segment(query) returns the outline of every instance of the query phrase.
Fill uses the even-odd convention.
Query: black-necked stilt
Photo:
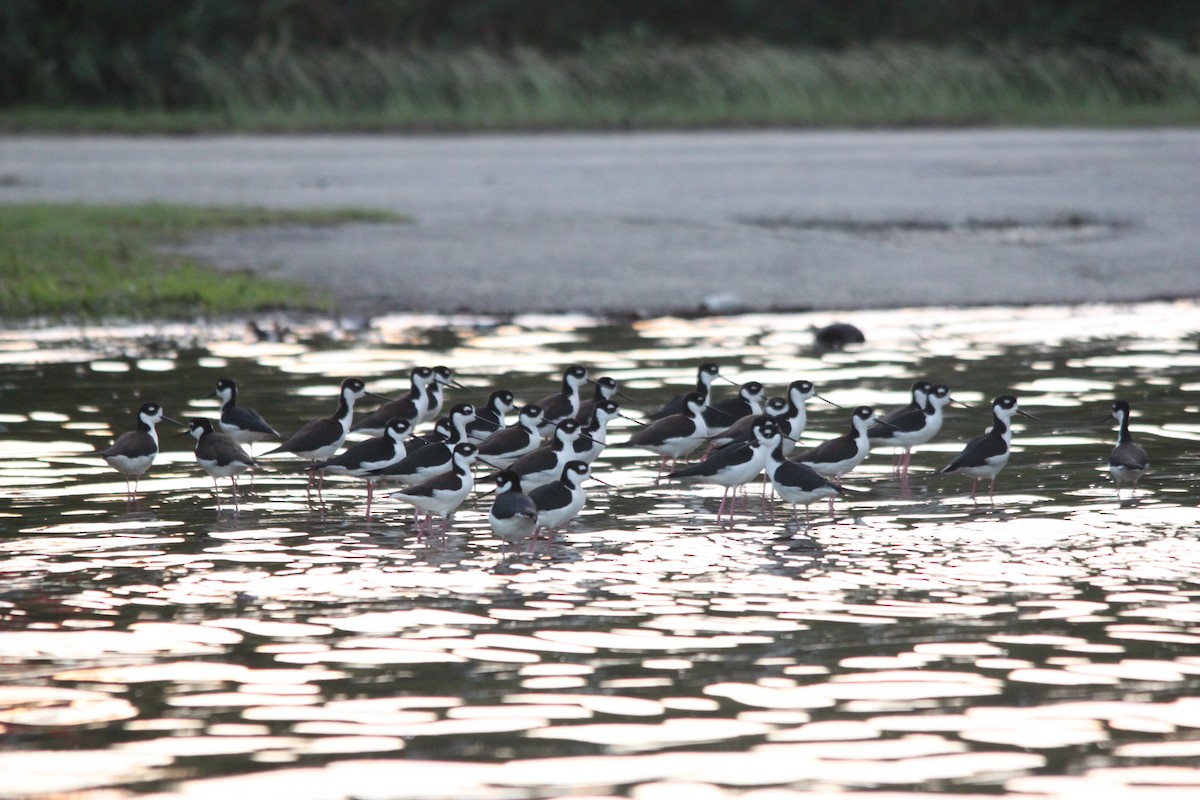
[[[502,469],[508,467],[519,458],[537,449],[541,443],[540,427],[543,415],[540,406],[532,403],[521,408],[516,423],[492,434],[479,445],[479,456],[486,462]]]
[[[529,496],[534,502],[537,509],[537,523],[534,538],[536,539],[541,532],[561,529],[579,513],[586,501],[586,495],[581,485],[590,473],[590,466],[581,461],[570,461],[564,465],[558,479],[530,491]]]
[[[812,502],[828,498],[832,507],[833,498],[844,492],[839,486],[816,472],[812,467],[786,459],[780,443],[784,441],[782,436],[777,434],[769,448],[765,469],[775,491],[784,501],[792,505],[794,519],[798,518],[797,505],[805,506],[805,525],[809,520],[809,507]]]
[[[792,453],[807,426],[807,416],[806,403],[809,399],[816,398],[837,406],[818,394],[813,384],[806,380],[795,380],[790,383],[785,398],[775,397],[769,398],[764,404],[764,413],[772,417],[777,424],[782,435],[782,449],[785,456]],[[733,442],[749,440],[750,428],[755,417],[748,417],[738,422],[737,427],[744,430]],[[727,430],[723,435],[729,435]]]
[[[732,444],[715,452],[708,458],[698,463],[670,473],[667,478],[694,479],[719,484],[725,488],[717,513],[717,521],[720,522],[727,503],[729,503],[729,521],[732,525],[738,488],[752,480],[763,470],[769,445],[778,437],[779,431],[777,424],[769,416],[761,415],[756,417],[752,426],[752,437],[748,442]]]
[[[488,514],[489,525],[494,533],[509,544],[516,544],[528,541],[536,529],[538,512],[535,502],[523,492],[520,477],[510,470],[504,470],[494,475],[497,484],[496,495]]]
[[[546,431],[561,420],[575,417],[580,407],[580,389],[588,380],[586,368],[580,365],[572,365],[564,370],[560,390],[539,400],[535,403],[542,408],[543,414],[542,430]]]
[[[476,418],[467,427],[468,439],[474,443],[478,444],[506,426],[506,416],[515,406],[515,398],[513,392],[505,389],[499,389],[491,392],[484,407],[476,409]]]
[[[928,443],[940,432],[944,419],[943,409],[952,401],[949,388],[943,385],[936,386],[924,381],[918,381],[912,385],[912,403],[908,406],[890,412],[867,431],[872,447],[889,446],[902,449],[898,459],[892,464],[903,482],[908,479],[912,448]]]
[[[410,389],[406,394],[385,403],[377,409],[356,421],[352,427],[353,432],[375,437],[383,435],[385,427],[390,420],[396,418],[404,419],[414,426],[426,416],[430,399],[426,390],[435,380],[434,369],[427,367],[416,367],[410,373]]]
[[[703,419],[704,397],[700,392],[692,392],[684,397],[684,411],[657,420],[633,433],[627,442],[629,446],[649,450],[661,456],[656,480],[661,476],[669,459],[672,463],[672,469],[679,459],[691,453],[705,441],[708,429]]]
[[[407,453],[404,457],[395,463],[372,472],[377,479],[396,481],[405,484],[416,483],[446,472],[452,469],[457,445],[467,441],[467,428],[477,415],[473,405],[466,403],[461,403],[452,407],[448,418],[450,431],[446,439],[433,442]]]
[[[591,465],[601,454],[607,445],[608,429],[609,422],[621,416],[619,404],[615,401],[610,399],[598,401],[593,407],[588,421],[581,429],[581,436],[574,444],[575,458]]]
[[[338,407],[333,415],[312,420],[305,424],[279,446],[261,455],[265,456],[283,452],[290,452],[311,462],[326,460],[332,457],[342,445],[351,426],[355,401],[365,396],[379,397],[368,392],[363,381],[357,378],[345,378],[340,385]],[[323,482],[318,480],[318,492],[320,496]],[[311,487],[311,475],[308,483]]]
[[[767,399],[763,405],[763,414],[755,416],[747,415],[731,426],[710,437],[711,444],[718,449],[745,444],[754,438],[754,426],[760,416],[770,416],[778,426],[788,411],[788,401],[782,397],[776,396]]]
[[[713,382],[720,376],[718,364],[707,362],[698,366],[697,373],[697,379],[695,391],[701,395],[704,403],[707,403]],[[671,398],[658,410],[647,416],[648,420],[654,421],[682,413],[685,409],[684,399],[688,394],[680,394]]]
[[[791,460],[808,466],[822,476],[835,482],[841,477],[859,465],[869,454],[869,443],[867,432],[872,422],[876,420],[874,409],[867,406],[861,406],[854,409],[851,415],[849,432],[828,440],[808,450],[792,456]]]
[[[925,380],[918,380],[913,383],[910,389],[910,402],[906,405],[892,410],[881,416],[881,422],[890,424],[914,413],[920,413],[924,410],[928,396],[933,390],[933,384]],[[884,425],[878,424],[871,429],[880,434],[895,430]],[[878,438],[876,433],[872,433],[871,438]]]
[[[1017,399],[1010,395],[996,396],[992,404],[993,424],[984,434],[971,440],[957,456],[939,474],[958,472],[972,479],[971,499],[975,500],[978,481],[982,478],[990,478],[989,497],[994,499],[994,488],[996,476],[1005,466],[1010,456],[1012,435],[1011,422],[1013,417],[1018,414],[1037,420],[1038,418],[1019,409]]]
[[[1109,470],[1117,486],[1118,499],[1122,484],[1126,482],[1132,483],[1131,497],[1135,493],[1138,481],[1148,471],[1149,463],[1145,450],[1135,442],[1132,434],[1129,429],[1130,407],[1127,401],[1120,400],[1113,402],[1109,419],[1115,419],[1119,425],[1117,444],[1111,451],[1108,461]]]
[[[714,404],[710,400],[703,412],[705,423],[710,430],[718,431],[727,428],[746,416],[753,417],[762,414],[765,389],[759,381],[750,381],[742,384],[736,397],[727,398]]]
[[[159,404],[151,402],[142,405],[136,415],[136,429],[119,434],[111,446],[99,452],[100,456],[113,468],[124,476],[126,483],[126,499],[131,500],[135,499],[139,478],[145,474],[153,463],[159,451],[159,440],[156,428],[157,423],[164,421],[173,424],[180,424],[167,417]]]
[[[782,418],[776,417],[782,436],[782,450],[785,456],[790,456],[807,426],[807,401],[815,398],[839,408],[836,404],[820,395],[811,381],[801,379],[792,381],[789,385],[786,396],[788,403],[788,411]]]
[[[558,479],[561,475],[563,466],[569,461],[578,460],[575,449],[576,442],[583,437],[582,427],[572,418],[564,418],[557,424],[550,442],[514,461],[508,468],[520,476],[523,486],[529,491]]]
[[[222,402],[219,420],[221,431],[230,436],[238,443],[248,445],[269,437],[280,438],[280,434],[254,409],[237,405],[237,385],[232,379],[222,378],[217,381],[215,390],[211,396],[218,397]]]
[[[198,464],[212,478],[218,511],[220,510],[220,497],[217,478],[230,478],[235,509],[239,506],[236,476],[258,464],[232,435],[215,432],[210,420],[203,418],[191,418],[188,423],[188,431],[196,440],[194,452]]]
[[[425,512],[424,522],[418,525],[419,536],[427,531],[434,515],[442,518],[442,532],[446,530],[450,518],[470,494],[474,484],[472,465],[477,455],[477,446],[467,442],[461,442],[454,447],[451,469],[403,490],[391,493],[389,497],[408,503]]]
[[[453,377],[453,372],[449,367],[442,365],[433,367],[434,380],[427,385],[426,390],[428,401],[425,412],[415,424],[436,420],[440,415],[445,399],[444,391],[446,387],[463,388]]]
[[[594,393],[592,398],[581,402],[578,411],[575,416],[576,421],[586,425],[591,419],[593,410],[598,403],[611,400],[619,395],[628,399],[619,389],[617,381],[611,377],[603,376],[594,381]]]
[[[407,455],[406,437],[411,428],[410,420],[396,416],[387,422],[382,435],[356,443],[343,452],[329,459],[315,463],[307,468],[311,471],[319,471],[326,474],[343,475],[365,479],[367,487],[366,518],[370,520],[374,486],[378,477],[377,472],[401,461]]]

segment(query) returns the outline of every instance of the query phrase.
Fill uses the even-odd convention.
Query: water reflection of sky
[[[1199,791],[1200,551],[1196,531],[1200,355],[1193,303],[1114,307],[897,311],[846,315],[868,334],[865,347],[820,356],[809,349],[816,314],[610,323],[582,318],[534,317],[513,320],[388,318],[363,331],[299,325],[288,342],[247,341],[241,326],[154,326],[1,331],[0,628],[0,796],[112,797],[113,788],[189,796],[488,798],[595,797],[786,800],[852,789],[887,798],[946,792],[1023,797],[1192,797]],[[891,476],[890,453],[875,454],[845,481],[852,494],[832,519],[821,506],[807,530],[755,486],[732,528],[714,524],[721,487],[654,485],[655,456],[619,446],[632,424],[622,420],[596,470],[611,487],[595,485],[574,529],[533,551],[507,549],[487,531],[484,499],[463,509],[445,540],[416,541],[407,510],[385,500],[374,523],[363,521],[363,487],[349,480],[328,483],[324,508],[307,504],[302,474],[285,458],[258,472],[237,514],[216,511],[209,480],[169,425],[137,506],[125,505],[123,480],[94,456],[149,398],[176,418],[216,412],[211,387],[224,374],[282,431],[330,411],[338,379],[354,373],[385,394],[403,391],[412,364],[448,364],[468,388],[453,397],[481,402],[491,387],[506,384],[525,400],[547,393],[567,363],[616,378],[641,412],[688,385],[701,360],[717,360],[734,380],[760,380],[773,392],[802,377],[839,405],[902,405],[915,375],[942,381],[973,406],[1009,390],[1045,422],[1022,421],[994,505],[971,503],[968,480],[932,475],[988,423],[983,413],[952,407],[940,439],[917,452],[908,489]],[[1119,503],[1101,464],[1115,438],[1107,409],[1114,395],[1128,398],[1153,465],[1136,502]],[[844,430],[846,411],[813,402],[807,438],[816,441]]]

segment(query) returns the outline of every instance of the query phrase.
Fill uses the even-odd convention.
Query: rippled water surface
[[[300,325],[281,342],[252,341],[241,326],[60,329],[0,333],[0,574],[0,797],[36,795],[339,798],[809,798],[852,789],[866,796],[1197,797],[1200,777],[1200,543],[1196,528],[1200,423],[1200,315],[1194,303],[1116,307],[901,311],[846,315],[869,339],[848,352],[811,353],[811,315],[764,315],[614,324],[584,318],[460,319],[387,318],[362,331]],[[184,438],[163,425],[164,450],[130,505],[121,478],[95,456],[152,399],[176,419],[217,412],[208,395],[221,376],[237,379],[242,399],[284,432],[332,411],[338,381],[354,374],[385,395],[402,392],[413,364],[448,364],[464,385],[450,400],[482,402],[491,387],[509,386],[526,402],[550,392],[566,364],[618,379],[634,417],[693,383],[698,362],[716,360],[729,378],[762,381],[773,394],[802,377],[839,405],[902,406],[915,376],[945,383],[974,410],[951,406],[940,438],[917,452],[908,488],[891,476],[891,452],[875,453],[845,480],[849,495],[832,518],[821,503],[807,529],[755,485],[732,527],[715,523],[721,488],[655,482],[656,456],[621,446],[634,423],[620,420],[596,469],[587,506],[570,531],[532,549],[505,547],[486,526],[487,497],[469,502],[444,538],[417,541],[408,508],[385,498],[367,523],[361,483],[330,479],[323,506],[310,506],[297,461],[271,457],[233,513],[224,481],[221,511]],[[967,479],[932,474],[990,422],[982,409],[1004,391],[1044,421],[1022,420],[993,504],[971,502]],[[1153,472],[1119,501],[1102,464],[1116,437],[1106,417],[1113,397],[1129,399]],[[809,443],[844,430],[849,412],[810,402]]]

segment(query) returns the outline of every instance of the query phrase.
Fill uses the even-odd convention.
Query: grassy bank
[[[186,237],[209,231],[282,224],[327,225],[359,221],[394,222],[403,220],[389,213],[358,210],[279,211],[254,208],[215,208],[151,204],[128,206],[44,205],[5,205],[0,216],[0,317],[7,321],[44,317],[55,319],[106,318],[187,318],[274,309],[328,310],[328,302],[305,286],[239,272],[217,272],[183,256],[163,251],[163,245],[183,241]]]
[[[160,132],[164,131],[484,130],[997,124],[1068,125],[1200,124],[1200,54],[1164,41],[1150,40],[1120,51],[1075,47],[1039,50],[1026,45],[988,45],[977,48],[907,44],[860,46],[837,50],[796,49],[749,42],[669,46],[624,40],[556,55],[533,49],[406,50],[365,48],[299,52],[261,49],[231,60],[184,52],[175,68],[189,101],[171,106],[148,99],[119,108],[29,107],[6,109],[2,125],[8,130]]]

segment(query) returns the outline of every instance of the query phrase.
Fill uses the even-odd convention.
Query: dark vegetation
[[[433,129],[743,125],[1042,123],[1194,123],[1200,121],[1200,3],[1186,0],[674,0],[23,0],[0,2],[0,119],[7,130]]]

